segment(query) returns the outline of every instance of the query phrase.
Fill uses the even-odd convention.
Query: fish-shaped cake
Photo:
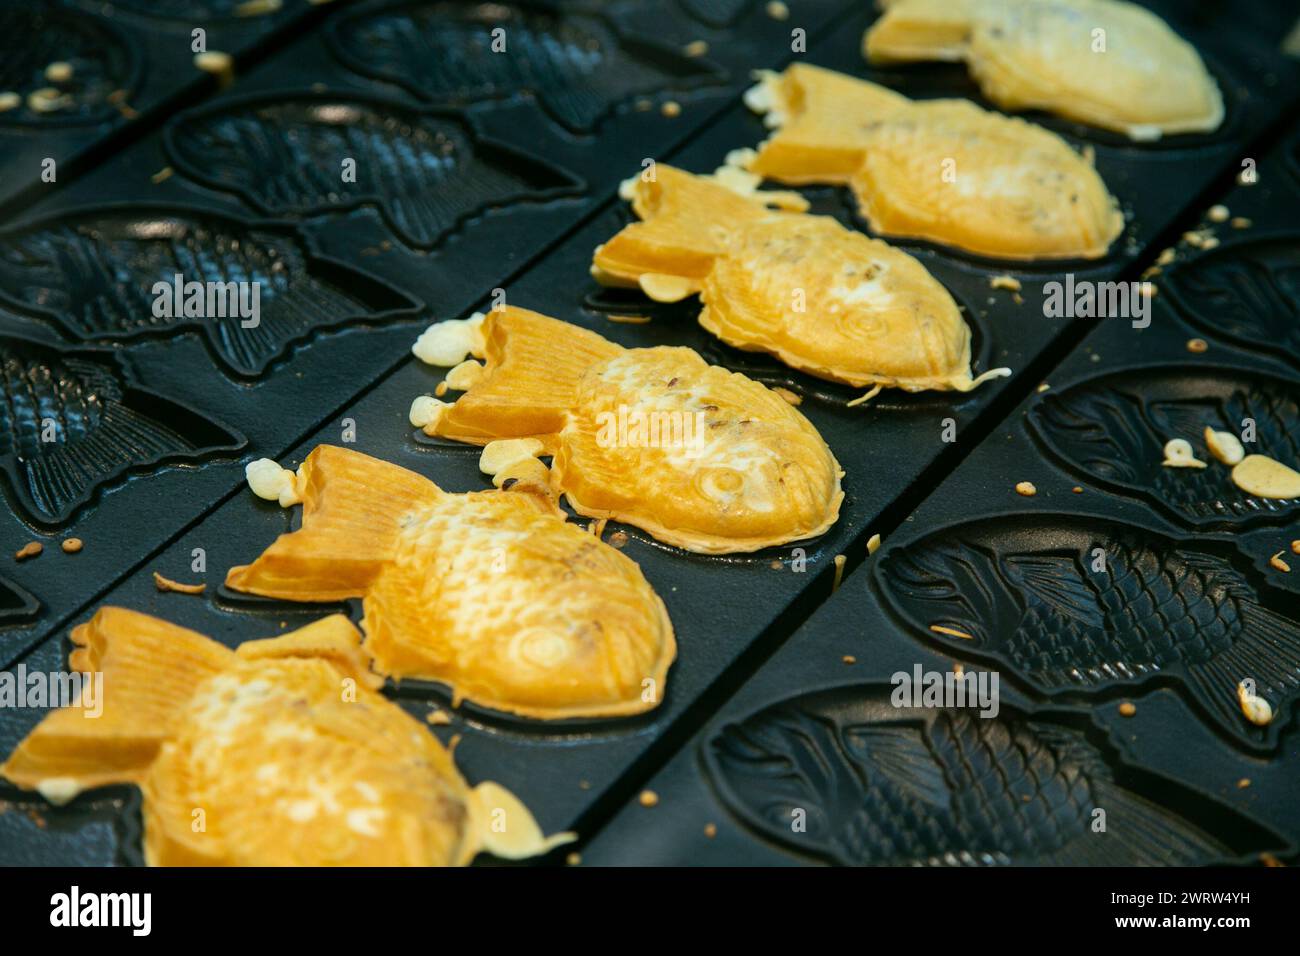
[[[977,709],[896,706],[893,685],[863,685],[810,693],[772,705],[721,729],[704,748],[705,764],[725,804],[747,824],[779,844],[839,865],[950,866],[1041,865],[1201,865],[1280,848],[1285,842],[1264,828],[1172,780],[1131,767],[1115,773],[1106,753],[1076,724],[1030,716],[1004,705],[996,717],[983,717]],[[1197,822],[1226,816],[1232,823],[1213,837]],[[804,830],[790,826],[802,817]]]
[[[514,481],[509,489],[452,495],[415,472],[345,449],[321,444],[308,455],[296,475],[264,460],[250,467],[250,483],[258,494],[303,506],[301,529],[281,536],[252,564],[230,569],[225,585],[237,591],[296,601],[363,599],[365,650],[382,676],[431,680],[450,686],[455,703],[465,698],[485,707],[538,719],[628,715],[652,709],[662,700],[667,672],[677,652],[673,630],[664,606],[632,559],[566,520],[544,485],[528,480]]]
[[[143,791],[144,859],[152,866],[465,865],[481,850],[512,858],[536,855],[573,838],[565,833],[546,839],[521,801],[495,783],[469,788],[447,751],[426,728],[381,694],[360,650],[360,635],[346,618],[337,614],[276,638],[246,642],[233,651],[200,634],[141,613],[108,606],[72,632],[72,669],[102,677],[94,700],[87,689],[77,705],[51,712],[16,748],[0,770],[8,781],[63,804],[85,790],[116,784],[135,784]]]
[[[848,184],[872,229],[879,234],[933,241],[989,257],[1021,260],[1102,257],[1124,228],[1123,216],[1091,162],[1054,133],[1020,119],[988,112],[965,100],[943,99],[915,102],[883,86],[806,64],[793,64],[780,74],[766,73],[745,99],[776,131],[745,164],[749,172],[791,184]]]
[[[1242,710],[1238,687],[1247,679],[1275,713],[1300,692],[1300,625],[1264,603],[1264,592],[1233,559],[1217,549],[1204,548],[1105,520],[1035,515],[1040,521],[1001,518],[950,528],[912,544],[897,546],[878,561],[877,572],[886,598],[913,627],[957,651],[997,658],[1048,693],[1141,684],[1159,677],[1187,687],[1197,705],[1228,733],[1253,742],[1259,735]],[[1050,544],[1035,541],[1050,532]]]
[[[874,63],[929,60],[965,61],[985,97],[1007,110],[1042,109],[1076,121],[1122,133],[1134,140],[1153,140],[1167,134],[1210,131],[1219,127],[1224,115],[1223,97],[1196,50],[1150,10],[1121,0],[892,0],[864,37],[863,52]]]
[[[739,192],[717,178],[692,174],[658,163],[651,178],[644,174],[626,183],[633,208],[641,221],[628,226],[595,251],[592,273],[604,285],[637,285],[654,300],[673,301],[698,293],[702,306],[698,320],[706,330],[734,347],[770,353],[792,367],[824,379],[859,386],[895,387],[910,391],[933,389],[969,390],[989,378],[1010,374],[1006,368],[971,376],[971,333],[950,293],[912,256],[840,225],[834,218],[770,209],[769,201],[798,209],[803,202],[786,193]]]
[[[416,342],[415,354],[431,364],[453,365],[469,354],[486,358],[485,365],[467,361],[448,373],[447,384],[465,392],[451,405],[423,396],[413,402],[410,422],[430,435],[487,446],[481,465],[499,483],[517,475],[540,476],[581,515],[623,522],[641,528],[663,542],[701,553],[747,552],[820,535],[835,523],[843,497],[840,466],[813,425],[778,394],[740,374],[707,364],[695,351],[683,347],[625,348],[577,326],[511,306],[478,318],[437,323]],[[553,456],[549,474],[535,456]]]

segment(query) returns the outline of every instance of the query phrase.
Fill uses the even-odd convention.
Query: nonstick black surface
[[[331,608],[249,599],[219,586],[227,568],[252,558],[298,519],[247,492],[242,465],[263,456],[293,467],[319,442],[340,443],[418,471],[453,492],[487,487],[474,449],[427,440],[407,424],[409,402],[442,378],[408,354],[426,324],[486,307],[498,288],[510,302],[585,326],[625,345],[689,344],[714,362],[793,390],[847,472],[841,521],[822,539],[754,555],[711,559],[663,546],[629,527],[627,549],[667,604],[680,646],[662,706],[633,720],[537,723],[451,703],[440,687],[408,682],[389,691],[417,717],[442,707],[466,777],[496,779],[518,793],[547,830],[577,829],[586,863],[910,862],[948,853],[993,862],[1211,862],[1293,854],[1300,837],[1292,796],[1300,771],[1288,694],[1264,732],[1231,721],[1203,668],[1063,688],[990,636],[977,647],[932,633],[891,595],[890,564],[910,541],[978,541],[981,554],[1065,553],[1104,539],[1122,557],[1165,571],[1207,553],[1240,592],[1300,633],[1297,587],[1267,561],[1300,534],[1295,504],[1245,500],[1210,470],[1191,487],[1165,487],[1132,448],[1096,450],[1071,424],[1127,408],[1140,449],[1168,422],[1259,407],[1260,433],[1295,450],[1299,378],[1300,148],[1291,136],[1300,78],[1272,47],[1299,10],[1239,15],[1224,4],[1153,4],[1203,52],[1224,91],[1228,116],[1219,132],[1142,146],[1047,117],[1034,117],[1096,153],[1097,167],[1129,217],[1126,232],[1102,261],[1007,266],[922,243],[903,243],[954,293],[975,333],[976,371],[1006,365],[1016,373],[967,395],[889,395],[850,409],[852,393],[718,343],[695,325],[696,303],[667,307],[597,287],[588,274],[591,252],[632,217],[614,190],[648,158],[704,173],[766,133],[739,101],[753,68],[779,68],[796,57],[884,82],[914,96],[977,95],[961,69],[931,65],[873,72],[860,60],[860,35],[874,15],[862,3],[791,2],[789,20],[774,19],[761,2],[506,4],[536,82],[521,90],[492,76],[471,87],[428,69],[439,44],[472,42],[480,14],[468,3],[293,3],[253,22],[197,2],[97,10],[125,39],[139,72],[136,120],[91,118],[74,129],[0,129],[79,158],[48,185],[22,149],[5,155],[7,216],[0,230],[0,350],[66,412],[66,428],[111,439],[116,414],[148,418],[157,440],[83,482],[36,482],[17,439],[2,446],[5,551],[39,539],[41,557],[0,565],[0,653],[8,670],[65,667],[67,629],[110,602],[155,614],[233,645],[309,622]],[[1069,778],[1061,792],[1046,777],[1025,810],[986,799],[975,816],[1003,820],[1010,832],[962,819],[942,831],[915,814],[889,817],[901,856],[862,836],[853,814],[886,791],[862,766],[891,766],[927,801],[948,802],[961,787],[924,769],[918,743],[959,726],[949,715],[885,712],[889,675],[916,664],[947,669],[953,661],[1001,673],[1004,715],[975,727],[994,742],[1017,741]],[[140,324],[138,302],[116,300],[86,271],[38,267],[53,243],[74,264],[85,245],[136,234],[144,224],[175,246],[209,251],[238,236],[238,266],[287,282],[276,339],[180,322]],[[138,864],[138,796],[129,788],[95,791],[58,810],[6,786],[0,789],[0,863]],[[841,741],[861,727],[882,747],[834,778],[806,779],[800,802],[820,823],[788,835],[769,812],[793,798],[775,778],[753,777],[750,747],[790,741],[764,709],[783,706]],[[1135,279],[1173,244],[1178,256],[1157,275],[1152,325],[1043,317],[1044,284],[1062,278]],[[242,67],[224,92],[188,66],[191,24],[228,31]],[[1112,840],[1081,843],[1069,824],[1044,828],[1038,809],[1087,796],[1110,807]],[[376,38],[390,18],[438,16],[430,49],[392,59]],[[595,44],[602,66],[584,80],[545,60],[546,36]],[[117,267],[144,289],[169,262],[152,245],[115,243]],[[1178,241],[1218,201],[1251,224],[1213,223],[1217,249]],[[815,209],[865,231],[843,189],[806,189]],[[0,749],[7,753],[42,713],[0,708]],[[455,159],[439,177],[419,181],[400,157],[436,149]],[[202,597],[158,593],[152,572],[209,584]],[[1147,654],[1165,636],[1137,619],[1122,654]],[[343,192],[335,168],[344,148],[372,175]],[[18,438],[31,426],[11,402],[4,425]],[[833,557],[843,554],[849,572],[832,598]],[[1020,279],[1020,295],[989,286],[1000,274]],[[990,745],[989,773],[1016,756]],[[807,54],[791,52],[791,30],[806,30]],[[647,785],[661,797],[653,809],[634,799]],[[886,546],[867,560],[866,540],[883,532]],[[1274,668],[1284,683],[1300,666],[1283,658]],[[76,556],[58,548],[71,535],[86,543]],[[1257,181],[1231,187],[1247,160]],[[1119,701],[1136,702],[1136,717],[1116,717]],[[1026,479],[1039,488],[1033,499],[1012,490]],[[67,3],[50,17],[96,5]]]

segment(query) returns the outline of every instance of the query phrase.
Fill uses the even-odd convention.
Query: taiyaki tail
[[[581,378],[587,370],[622,353],[623,348],[590,331],[528,310],[510,307],[488,314],[483,327],[486,363],[483,371],[454,404],[440,409],[425,427],[426,433],[479,445],[503,438],[537,438],[542,441],[547,455],[554,453],[554,436],[563,429]]]
[[[71,670],[90,676],[83,687],[80,705],[53,711],[21,742],[0,770],[4,777],[21,787],[36,789],[54,803],[66,802],[83,790],[115,783],[138,782],[153,763],[198,683],[233,664],[235,653],[204,636],[150,616],[115,607],[107,607],[72,632]]]
[[[291,632],[272,638],[248,641],[240,645],[234,653],[242,660],[284,659],[288,658],[322,660],[329,663],[344,676],[353,679],[358,685],[374,689],[383,685],[383,678],[371,671],[368,657],[362,651],[362,636],[355,625],[343,614],[333,614]]]
[[[362,596],[381,569],[394,558],[397,539],[405,521],[437,499],[443,493],[431,481],[407,469],[343,448],[321,444],[307,458],[300,467],[297,487],[303,503],[302,528],[281,536],[252,564],[233,568],[227,573],[226,586],[238,591],[298,601],[331,601]]]
[[[624,184],[623,195],[628,198],[641,221],[628,226],[595,251],[591,275],[604,285],[638,286],[652,300],[664,302],[679,301],[699,292],[716,259],[726,251],[726,231],[769,214],[761,193],[744,194],[714,178],[694,175],[660,164]],[[772,194],[771,199],[780,201],[789,194]]]
[[[964,58],[972,27],[976,3],[971,0],[898,0],[887,5],[885,12],[865,34],[863,40],[863,54],[869,61],[879,63],[914,61],[956,61]]]
[[[1300,625],[1256,604],[1240,603],[1243,629],[1233,646],[1204,664],[1187,668],[1189,680],[1198,687],[1202,699],[1208,702],[1217,720],[1231,733],[1238,735],[1253,728],[1242,710],[1239,687],[1243,681],[1253,681],[1253,694],[1267,701],[1274,714],[1280,713],[1283,703],[1300,691]]]

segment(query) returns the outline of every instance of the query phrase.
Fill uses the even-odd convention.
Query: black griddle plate
[[[248,599],[218,587],[227,567],[249,560],[297,519],[246,492],[241,464],[263,455],[293,466],[318,442],[341,443],[419,471],[453,492],[486,487],[474,449],[427,441],[405,422],[411,398],[432,390],[442,374],[409,358],[408,347],[427,322],[484,308],[499,287],[510,302],[590,327],[625,345],[690,344],[715,362],[792,389],[847,471],[841,522],[819,541],[751,556],[708,558],[665,548],[630,527],[627,549],[669,606],[681,650],[660,709],[633,720],[540,724],[462,706],[438,736],[462,735],[456,758],[469,779],[497,779],[520,794],[548,831],[575,826],[586,838],[706,721],[738,678],[787,638],[829,593],[834,555],[859,563],[871,531],[889,528],[989,431],[994,466],[1007,467],[995,425],[1079,337],[1078,321],[1043,318],[1043,285],[1067,271],[1092,280],[1136,275],[1192,199],[1229,171],[1294,100],[1295,67],[1260,51],[1257,25],[1160,7],[1204,52],[1225,91],[1230,117],[1219,133],[1143,147],[1047,119],[1074,142],[1095,148],[1098,168],[1130,219],[1125,234],[1103,261],[1007,267],[922,243],[903,243],[953,292],[975,331],[976,370],[1007,364],[1017,374],[967,395],[881,396],[865,407],[847,408],[850,393],[716,343],[694,324],[695,304],[664,308],[597,288],[587,276],[591,250],[631,219],[614,186],[649,157],[703,173],[718,165],[728,150],[762,140],[763,125],[737,102],[751,68],[788,62],[792,29],[806,29],[810,62],[881,79],[914,96],[971,94],[962,72],[929,66],[873,73],[859,59],[859,38],[873,15],[854,4],[793,4],[789,21],[772,20],[759,4],[680,3],[577,4],[567,8],[596,23],[609,58],[637,55],[666,71],[685,43],[705,38],[709,51],[676,81],[643,92],[620,85],[577,98],[554,95],[555,71],[539,63],[529,95],[452,78],[437,96],[390,82],[384,29],[374,33],[362,74],[338,40],[344,22],[411,4],[348,5],[249,72],[229,91],[171,119],[24,213],[7,230],[80,215],[108,200],[142,210],[183,205],[197,219],[259,223],[299,239],[306,257],[345,262],[366,287],[384,286],[391,300],[362,299],[356,319],[309,331],[259,366],[239,365],[196,334],[104,336],[142,387],[192,406],[248,440],[241,452],[210,452],[200,461],[109,481],[46,541],[46,554],[4,572],[0,593],[0,642],[8,666],[55,671],[66,662],[65,630],[108,602],[154,613],[233,645],[309,622],[332,608]],[[138,808],[128,791],[92,792],[59,811],[9,789],[0,853],[11,862],[138,862]],[[320,181],[279,175],[287,191],[247,177],[240,151],[255,147],[282,163],[310,161],[338,148],[338,111],[383,134],[360,143],[358,187],[333,194]],[[384,189],[394,148],[450,149],[456,160],[447,200],[413,210],[401,190]],[[1162,799],[1216,834],[1238,819],[1229,806],[1159,777],[1160,760],[1145,755],[1113,779],[1147,799]],[[1,328],[59,349],[84,348],[86,340],[6,284]],[[592,860],[646,861],[636,825],[670,827],[671,800],[654,812],[633,806],[591,845]],[[806,629],[795,633],[782,657],[798,660],[774,679],[786,697],[823,687]],[[1068,701],[1060,733],[1080,737],[1078,760],[1123,764],[1080,703]],[[824,636],[825,641],[868,662],[860,636],[868,611],[853,605]],[[418,717],[448,701],[439,688],[408,683],[393,693]],[[861,228],[843,190],[808,189],[815,209]],[[41,716],[31,711],[0,711],[0,745],[7,751]],[[732,863],[774,859],[764,844],[720,835],[710,846],[733,848]],[[201,598],[156,592],[151,572],[210,584]],[[1041,703],[1008,676],[1008,708],[1024,723]],[[1222,844],[1234,853],[1253,853],[1273,836],[1243,825],[1243,836]],[[665,773],[697,777],[700,746],[692,741]],[[860,570],[809,627],[839,610],[868,576]],[[35,537],[32,515],[13,513],[5,541]],[[892,624],[902,659],[933,652]],[[655,858],[684,863],[695,844],[675,842]],[[1003,273],[1021,280],[1020,300],[988,283]],[[978,497],[967,488],[952,510],[974,518]],[[58,553],[58,535],[87,541],[75,558]],[[609,314],[651,314],[645,326],[611,322]],[[1229,764],[1243,752],[1220,743],[1214,753]],[[529,5],[544,31],[556,18]],[[660,110],[669,98],[682,106],[675,119]],[[879,679],[859,663],[852,678]],[[192,570],[199,548],[207,571]],[[942,440],[950,418],[957,440]]]

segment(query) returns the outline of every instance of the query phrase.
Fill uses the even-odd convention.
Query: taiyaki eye
[[[537,668],[550,669],[562,666],[573,657],[575,649],[574,638],[549,627],[534,627],[518,632],[509,644],[510,660],[520,661]]]

